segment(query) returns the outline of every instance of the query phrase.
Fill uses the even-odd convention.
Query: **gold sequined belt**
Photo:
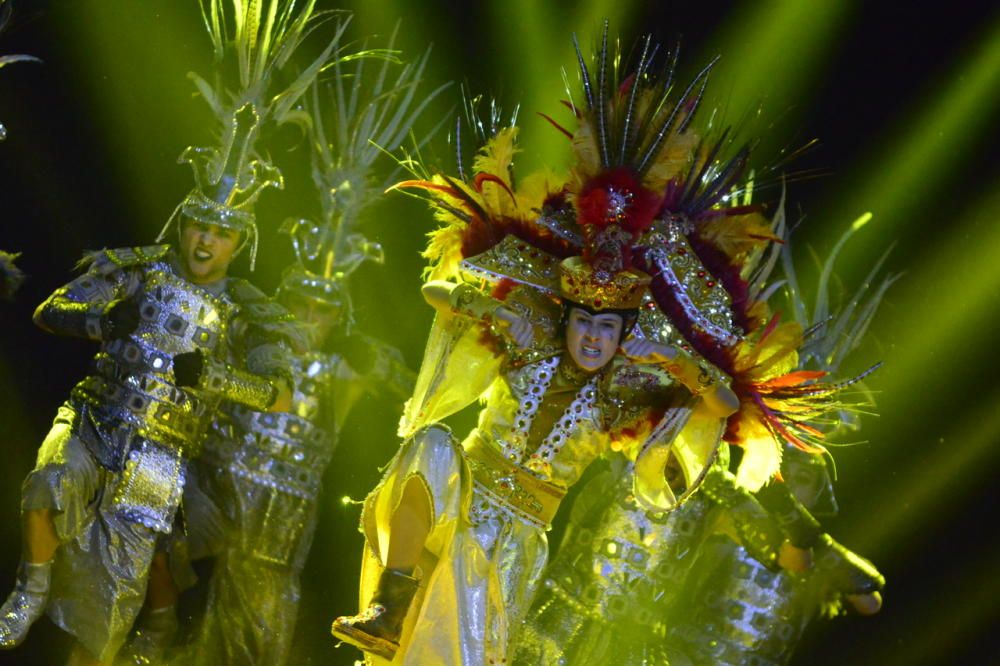
[[[546,527],[550,525],[567,490],[537,478],[508,459],[494,446],[486,442],[480,437],[475,437],[465,452],[473,478],[481,486],[517,511]]]
[[[209,412],[205,403],[185,394],[181,389],[170,387],[172,391],[185,398],[183,403],[173,402],[152,391],[144,391],[117,383],[92,374],[73,389],[73,395],[91,405],[100,417],[129,424],[139,435],[171,448],[179,449],[187,456],[197,456],[200,451]]]

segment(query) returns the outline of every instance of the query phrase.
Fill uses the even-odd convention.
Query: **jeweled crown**
[[[651,280],[649,276],[626,270],[612,273],[598,270],[584,261],[581,257],[570,257],[559,264],[560,278],[560,291],[563,298],[586,306],[595,310],[620,309],[634,309],[641,305],[646,288]]]

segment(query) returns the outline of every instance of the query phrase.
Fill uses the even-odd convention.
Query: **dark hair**
[[[562,315],[560,321],[559,330],[560,336],[564,337],[567,329],[569,316],[572,309],[580,309],[592,315],[613,314],[620,316],[622,320],[622,329],[616,344],[620,344],[623,339],[629,334],[637,322],[639,312],[637,308],[607,309],[596,309],[590,306],[572,301],[564,300],[562,304]]]

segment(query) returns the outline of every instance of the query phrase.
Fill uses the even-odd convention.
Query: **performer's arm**
[[[531,323],[505,306],[499,301],[483,293],[474,286],[466,283],[458,284],[445,281],[431,281],[422,286],[422,293],[426,301],[440,313],[449,316],[457,315],[483,321],[495,326],[515,343],[518,347],[525,348],[530,347],[534,335]]]
[[[711,502],[723,509],[734,527],[741,543],[751,556],[762,564],[775,570],[787,563],[782,559],[785,549],[785,535],[780,525],[748,490],[737,485],[735,478],[731,473],[723,469],[714,468],[707,475],[701,490]],[[799,570],[796,565],[792,570]]]
[[[503,304],[483,293],[474,286],[466,283],[459,284],[439,280],[425,283],[421,290],[426,301],[440,313],[448,315],[457,315],[476,319],[491,320],[495,318],[498,310]]]
[[[58,289],[36,309],[33,319],[36,325],[49,333],[87,338],[95,341],[112,340],[127,336],[137,327],[139,320],[139,308],[137,302],[128,298],[125,276],[118,270],[109,271],[96,261],[88,272]]]
[[[625,341],[621,346],[626,355],[634,360],[659,364],[692,392],[702,398],[709,410],[720,417],[727,417],[739,409],[739,399],[735,394],[724,382],[716,380],[691,357],[675,347],[665,345],[641,338],[632,338]]]
[[[341,361],[338,371],[338,378],[341,384],[355,385],[364,393],[372,395],[388,392],[394,397],[404,400],[412,394],[417,375],[407,365],[400,351],[396,348],[368,335],[356,333],[343,338],[337,348]]]
[[[757,496],[760,502],[781,525],[788,535],[792,544],[799,548],[806,549],[813,547],[817,542],[824,531],[819,522],[793,494],[786,484],[781,482],[772,482],[757,492]]]
[[[276,376],[262,376],[246,370],[239,369],[228,363],[207,357],[199,350],[176,355],[173,360],[174,375],[178,386],[196,388],[219,396],[226,400],[240,404],[256,411],[287,411],[291,406],[291,390],[286,380]]]
[[[180,354],[174,357],[173,370],[178,386],[195,388],[218,395],[226,400],[240,404],[257,411],[281,412],[290,410],[292,405],[292,344],[298,329],[292,321],[283,317],[273,317],[269,319],[250,319],[239,316],[232,321],[229,358],[240,358],[243,362],[240,367],[197,351]]]

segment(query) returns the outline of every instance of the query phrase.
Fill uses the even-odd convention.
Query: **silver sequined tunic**
[[[341,355],[312,352],[298,356],[291,362],[292,406],[289,413],[261,413],[236,405],[227,406],[207,440],[205,455],[194,464],[199,484],[221,515],[221,529],[214,534],[196,534],[207,526],[191,523],[194,539],[207,544],[198,555],[216,555],[204,618],[194,641],[183,653],[183,664],[241,664],[280,665],[288,662],[300,595],[300,575],[312,543],[318,513],[322,476],[334,453],[340,428],[354,403],[364,395],[378,391],[396,395],[408,394],[413,383],[397,351],[369,338],[364,340],[375,360],[369,371],[359,375]]]
[[[24,483],[22,510],[51,509],[61,545],[56,553],[48,615],[102,661],[110,661],[122,644],[144,601],[149,565],[158,547],[171,551],[175,542],[170,535],[182,497],[187,457],[199,449],[218,402],[211,394],[175,386],[172,363],[174,355],[200,349],[208,358],[225,359],[229,353],[226,337],[239,308],[221,284],[217,294],[180,279],[172,266],[166,246],[102,251],[93,258],[89,271],[59,290],[40,309],[47,325],[55,331],[101,339],[96,315],[115,299],[135,299],[139,306],[139,325],[128,337],[103,342],[94,362],[94,372],[76,386],[40,450],[36,466]]]
[[[286,664],[294,632],[300,594],[300,577],[315,531],[322,474],[332,457],[336,443],[332,395],[340,382],[354,377],[339,357],[312,353],[296,358],[292,366],[293,396],[291,413],[264,413],[229,405],[209,436],[204,457],[196,462],[198,482],[222,515],[222,530],[207,539],[206,555],[216,555],[204,617],[193,644],[184,651],[183,662],[189,664]],[[196,532],[203,526],[194,524],[191,529]]]
[[[635,382],[634,367],[619,359],[565,394],[565,409],[531,438],[532,424],[544,410],[561,363],[573,363],[563,356],[550,356],[534,362],[504,365],[487,392],[477,427],[461,444],[440,424],[419,429],[404,444],[377,487],[367,499],[361,525],[367,542],[360,597],[369,600],[387,553],[388,526],[407,480],[413,477],[421,479],[433,506],[434,524],[424,548],[432,561],[421,565],[424,580],[406,624],[396,662],[404,664],[471,664],[508,663],[510,642],[518,632],[541,577],[548,553],[547,525],[528,509],[531,498],[520,492],[517,480],[503,474],[483,474],[477,471],[480,459],[469,451],[483,446],[540,480],[562,490],[571,486],[594,460],[612,449],[612,433],[621,422],[630,422],[634,393],[649,389],[645,382]],[[652,389],[663,393],[664,404],[685,404],[688,393],[665,375],[649,369]]]
[[[628,474],[619,475],[608,471],[591,480],[578,497],[558,553],[546,569],[542,585],[521,631],[513,663],[520,664],[577,664],[582,665],[619,664],[629,666],[666,663],[663,641],[668,622],[668,612],[682,588],[683,580],[691,565],[690,556],[705,534],[710,505],[700,493],[671,513],[648,511],[636,504]]]

